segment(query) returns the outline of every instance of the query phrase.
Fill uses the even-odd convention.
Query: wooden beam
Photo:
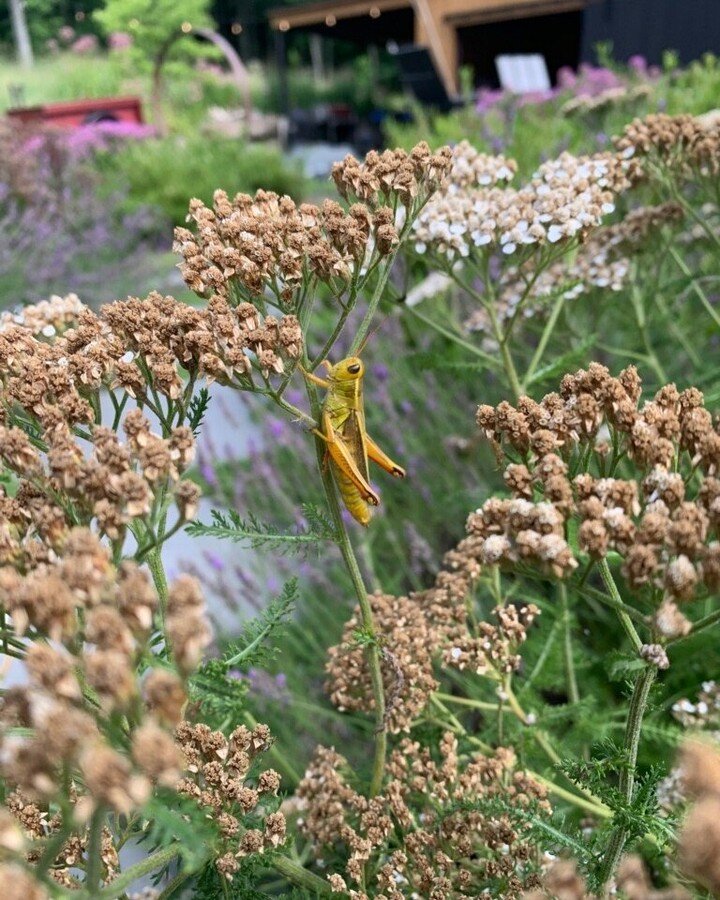
[[[584,9],[588,4],[588,0],[443,0],[438,5],[442,10],[444,21],[455,28],[498,21],[503,21],[559,13]]]
[[[411,0],[322,0],[324,1],[296,7],[281,7],[270,10],[268,16],[272,28],[285,31],[294,28],[323,25],[330,16],[336,20],[366,16],[411,7]]]
[[[444,0],[412,0],[415,13],[415,43],[428,47],[439,76],[442,80],[449,97],[455,96],[458,91],[458,53],[456,28],[444,20]]]

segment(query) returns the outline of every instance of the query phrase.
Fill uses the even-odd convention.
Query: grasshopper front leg
[[[365,479],[360,472],[345,442],[334,430],[328,414],[323,413],[323,424],[324,432],[314,428],[314,432],[327,443],[328,452],[332,461],[343,474],[351,481],[365,501],[374,506],[378,506],[380,501],[378,496]]]
[[[373,461],[386,471],[392,475],[399,478],[404,478],[406,474],[405,470],[388,457],[384,452],[374,441],[370,436],[366,434],[365,438],[368,458]]]
[[[305,369],[302,365],[298,365],[304,377],[309,381],[325,389],[332,389],[332,383]],[[326,359],[321,364],[330,370],[331,365]]]

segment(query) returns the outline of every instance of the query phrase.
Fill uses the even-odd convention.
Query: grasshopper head
[[[364,365],[362,361],[359,357],[347,357],[334,365],[329,373],[330,378],[334,381],[347,383],[361,379],[364,374]]]

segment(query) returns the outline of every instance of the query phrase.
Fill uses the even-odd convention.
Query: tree
[[[33,53],[27,26],[23,0],[9,0],[9,4],[12,26],[13,38],[18,58],[21,64],[26,67],[31,67],[33,64]]]
[[[180,32],[190,32],[193,28],[213,26],[209,11],[209,0],[107,0],[103,8],[94,13],[96,20],[106,34],[119,31],[129,33],[133,38],[132,52],[138,65],[147,69],[152,68],[157,58]],[[187,55],[195,55],[186,41],[181,52]]]

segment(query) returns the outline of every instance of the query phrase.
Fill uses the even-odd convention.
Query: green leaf
[[[283,531],[273,524],[261,522],[251,513],[245,520],[235,511],[223,512],[216,510],[211,510],[212,524],[206,524],[196,521],[188,525],[187,532],[194,536],[207,536],[231,541],[253,549],[280,551],[291,553],[305,552],[315,549],[315,545],[336,540],[335,532],[329,519],[313,505],[303,505],[303,511],[308,524],[306,528],[297,528],[293,531]]]
[[[200,428],[210,402],[210,395],[208,389],[203,387],[192,398],[189,405],[188,423],[195,436],[198,435]]]
[[[221,661],[227,670],[232,667],[239,667],[257,663],[259,655],[262,651],[263,645],[268,639],[286,620],[290,614],[298,597],[298,586],[297,579],[292,578],[284,586],[281,595],[274,599],[263,613],[246,624],[240,636],[233,641],[226,651]]]
[[[180,858],[183,871],[190,872],[198,871],[212,854],[217,843],[219,834],[213,819],[208,817],[205,811],[192,799],[162,787],[147,803],[144,811],[148,824],[143,840],[148,842],[153,850],[177,842],[180,848]]]
[[[191,693],[194,699],[204,707],[206,714],[221,723],[228,719],[235,722],[243,708],[248,688],[247,680],[230,675],[231,670],[245,672],[252,666],[256,667],[266,664],[273,654],[274,647],[268,647],[271,636],[277,646],[278,631],[284,626],[297,600],[298,594],[297,579],[291,579],[284,587],[280,596],[274,599],[263,613],[246,623],[240,635],[228,644],[221,658],[209,660],[201,666],[191,680]]]

